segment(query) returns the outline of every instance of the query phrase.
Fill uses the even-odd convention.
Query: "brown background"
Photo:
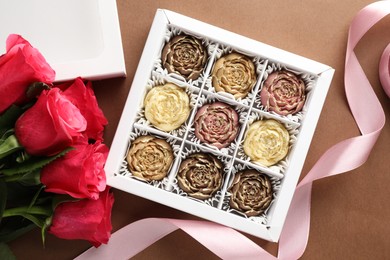
[[[99,103],[108,119],[109,123],[105,133],[105,141],[107,145],[111,143],[147,37],[156,9],[161,8],[169,9],[214,25],[332,66],[336,71],[302,174],[305,175],[326,149],[341,140],[358,135],[358,130],[349,110],[345,95],[343,82],[345,53],[349,24],[356,13],[362,8],[373,1],[363,0],[302,0],[298,1],[230,0],[201,0],[179,1],[165,0],[155,1],[117,0],[127,72],[128,77],[93,82]],[[390,172],[388,164],[390,151],[390,125],[387,123],[368,161],[361,167],[348,173],[318,181],[313,186],[310,235],[307,249],[302,259],[390,259],[390,226],[388,222],[390,216],[389,197]],[[35,230],[10,244],[18,259],[72,259],[89,247],[88,242],[60,240],[50,234],[47,238],[46,247],[42,247],[39,231]],[[390,101],[381,89],[378,77],[378,63],[383,49],[390,41],[390,16],[375,26],[364,38],[356,49],[360,61],[382,104],[388,119],[390,114]],[[148,217],[164,217],[184,219],[197,219],[190,215],[120,191],[114,190],[116,201],[113,209],[112,218],[114,231],[137,220]],[[183,232],[177,230],[137,255],[134,259],[216,259],[217,257]],[[276,252],[277,245],[252,237],[257,244],[264,246],[272,253]]]

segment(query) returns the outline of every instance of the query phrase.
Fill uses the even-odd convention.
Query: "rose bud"
[[[257,216],[265,211],[269,206],[272,200],[273,196],[273,191],[271,182],[267,176],[258,172],[254,170],[247,170],[236,173],[235,177],[229,190],[231,194],[230,201],[230,206],[244,213],[248,216]]]
[[[212,73],[212,84],[216,91],[217,92],[221,91],[229,93],[233,95],[236,99],[241,98],[245,98],[252,89],[256,83],[256,77],[255,67],[252,61],[247,57],[241,54],[236,53],[232,53],[218,59],[214,66]]]
[[[167,69],[169,73],[175,73],[183,76],[187,80],[194,80],[198,78],[203,70],[207,60],[208,55],[206,50],[201,41],[191,36],[185,35],[179,35],[172,38],[164,47],[162,53],[162,63],[163,67]]]
[[[289,148],[289,134],[285,127],[280,123],[274,120],[259,120],[250,125],[248,129],[245,137],[243,146],[245,154],[248,155],[253,162],[265,166],[270,166],[275,164],[281,160],[287,155]]]
[[[211,104],[207,104],[201,107],[196,114],[194,123],[195,129],[195,134],[198,139],[203,142],[207,143],[216,147],[219,149],[226,147],[236,138],[239,129],[238,114],[233,108],[226,104],[221,102],[216,102]]]
[[[86,240],[96,247],[107,243],[111,235],[112,226],[111,223],[111,212],[114,201],[113,194],[109,192],[108,188],[103,192],[101,193],[99,199],[95,200],[86,199],[73,202],[64,202],[58,205],[55,209],[51,225],[48,232],[60,238],[72,240],[79,239]]]
[[[28,87],[31,83],[37,82],[52,83],[55,77],[55,72],[53,70],[39,51],[31,46],[31,44],[19,35],[13,34],[8,36],[6,43],[6,53],[0,56],[0,114],[6,110],[11,105],[17,102],[25,101],[26,97],[25,93]]]
[[[177,177],[178,177],[178,184],[180,188],[187,192],[189,196],[199,199],[203,200],[209,198],[218,190],[219,190],[222,184],[222,176],[223,166],[221,162],[214,156],[209,154],[203,153],[195,153],[188,156],[180,165]]]
[[[302,108],[305,102],[305,85],[303,81],[294,74],[290,72],[286,71],[278,71],[269,75],[265,82],[260,94],[261,103],[265,106],[265,108],[278,114],[283,115],[293,114],[299,112]]]
[[[132,143],[127,156],[128,167],[131,173],[135,176],[145,180],[160,180],[164,178],[167,174],[172,164],[173,160],[173,152],[171,147],[169,143],[162,139],[147,135],[148,136],[141,136],[135,139]]]

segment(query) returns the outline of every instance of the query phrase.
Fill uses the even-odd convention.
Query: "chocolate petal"
[[[160,180],[166,176],[172,164],[173,160],[173,154],[171,146],[164,140],[151,136],[141,136],[133,141],[128,153],[127,157],[128,167],[130,171],[133,175],[146,180]]]
[[[183,189],[190,196],[200,199],[206,199],[210,197],[221,187],[222,181],[222,163],[218,159],[211,155],[200,153],[195,153],[187,157],[181,164],[177,175],[179,187]]]
[[[201,41],[191,36],[185,35],[180,35],[172,38],[169,42],[165,44],[161,55],[163,67],[167,69],[169,73],[176,73],[181,75],[188,80],[191,79],[193,80],[199,77],[205,66],[207,59],[207,52]]]

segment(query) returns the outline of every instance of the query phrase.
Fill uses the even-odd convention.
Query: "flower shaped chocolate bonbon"
[[[169,143],[162,139],[148,135],[144,136],[141,136],[135,139],[132,143],[127,156],[128,167],[132,174],[137,177],[141,178],[145,180],[160,180],[164,178],[167,174],[170,168],[173,161],[173,154],[172,149]]]
[[[215,103],[203,105],[198,111],[195,117],[194,125],[195,127],[195,134],[197,138],[203,142],[207,143],[216,147],[220,149],[228,146],[236,137],[238,133],[239,128],[238,115],[236,111],[230,106],[224,103],[220,102],[215,102]]]
[[[244,213],[248,216],[256,216],[264,212],[269,206],[272,200],[273,196],[273,191],[271,182],[267,176],[258,172],[254,170],[245,170],[240,172],[236,173],[235,177],[232,183],[230,190],[231,195],[229,203],[231,207],[240,211]]]
[[[212,73],[212,85],[218,93],[220,91],[229,93],[233,95],[236,99],[241,98],[245,98],[252,89],[256,82],[256,77],[255,66],[253,62],[247,57],[241,54],[236,53],[232,53],[218,59],[214,66]]]
[[[162,63],[163,67],[167,69],[169,73],[176,73],[183,76],[187,80],[194,80],[198,78],[203,70],[207,60],[208,55],[206,50],[201,41],[191,36],[187,35],[179,35],[172,38],[164,47],[162,53]]]
[[[281,115],[285,115],[292,114],[299,112],[302,108],[305,102],[305,85],[303,81],[294,74],[290,72],[286,71],[278,71],[269,75],[265,82],[260,94],[261,103],[269,110]]]
[[[167,132],[174,130],[181,126],[187,119],[190,113],[189,97],[188,96],[184,89],[171,83],[167,83],[166,85],[153,87],[148,93],[145,98],[144,102],[145,110],[145,115],[146,119],[150,121],[152,125],[161,130]]]
[[[179,168],[178,175],[178,184],[180,188],[187,192],[189,196],[199,199],[203,200],[209,198],[218,190],[219,190],[222,184],[222,180],[223,164],[214,156],[210,154],[202,153],[195,153],[188,156],[181,164]]]
[[[289,134],[285,127],[280,123],[274,120],[270,119],[271,120],[261,120],[257,121],[250,125],[245,137],[243,147],[245,152],[250,158],[254,163],[260,164],[264,166],[270,166],[275,164],[281,160],[287,155],[289,148]]]

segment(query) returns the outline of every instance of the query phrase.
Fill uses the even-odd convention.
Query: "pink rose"
[[[261,103],[268,109],[278,114],[283,115],[293,114],[299,112],[303,108],[305,101],[305,85],[303,81],[294,74],[290,72],[286,71],[278,71],[269,75],[269,76],[264,83],[264,85],[260,93]]]
[[[74,82],[62,84],[57,87],[63,90],[64,96],[68,98],[80,111],[87,121],[87,127],[84,133],[89,139],[100,140],[102,141],[104,126],[108,123],[102,111],[99,107],[95,96],[93,91],[91,82],[89,80],[86,85],[81,78],[76,78]]]
[[[99,193],[105,190],[106,186],[106,179],[104,170],[104,166],[108,153],[108,147],[98,141],[93,144],[89,144],[86,142],[73,145],[75,149],[70,151],[64,156],[57,159],[43,168],[41,174],[41,181],[46,187],[46,191],[61,194],[68,194],[75,198],[82,198],[99,199]]]
[[[108,240],[109,240],[112,227],[111,222],[111,212],[114,201],[113,194],[109,192],[107,188],[100,196],[98,200],[82,200],[74,202],[66,202],[62,203],[56,207],[50,228],[48,232],[62,239],[80,239],[87,240],[96,247],[100,246],[102,243],[107,244]]]
[[[11,104],[24,100],[27,87],[34,82],[43,82],[51,84],[55,77],[55,72],[46,61],[39,51],[31,46],[29,42],[24,39],[19,35],[12,34],[7,38],[6,47],[6,54],[0,56],[0,114],[6,110]]]
[[[36,103],[22,115],[18,119],[15,125],[15,133],[19,142],[30,155],[52,155],[61,151],[72,144],[74,138],[81,136],[81,132],[85,130],[87,124],[85,119],[81,114],[78,108],[71,103],[61,92],[59,89],[55,89],[46,90],[41,93]]]

